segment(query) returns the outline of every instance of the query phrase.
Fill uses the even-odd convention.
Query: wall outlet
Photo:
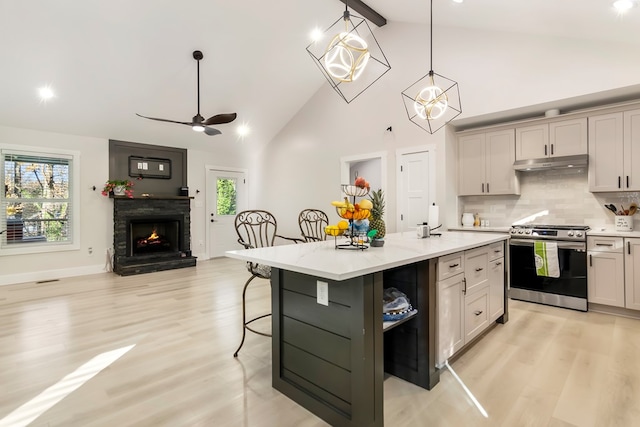
[[[89,255],[92,255],[93,253],[93,249],[92,247],[88,247],[88,249],[87,250]]]
[[[317,303],[323,305],[328,306],[329,304],[328,291],[328,284],[327,282],[317,281]]]

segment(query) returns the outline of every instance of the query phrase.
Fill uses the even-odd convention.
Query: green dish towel
[[[556,242],[534,241],[534,248],[535,266],[537,275],[540,276],[552,277],[556,278],[560,276],[560,271],[559,266],[557,244]]]

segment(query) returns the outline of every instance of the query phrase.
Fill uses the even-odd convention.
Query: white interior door
[[[417,225],[428,221],[429,206],[433,202],[434,196],[431,190],[433,183],[431,182],[433,173],[430,169],[430,156],[434,155],[428,151],[419,151],[421,152],[406,153],[401,155],[399,159],[400,163],[400,171],[398,179],[399,196],[398,200],[399,208],[398,216],[400,225],[399,232],[406,231],[415,230]]]
[[[209,258],[222,257],[225,251],[230,250],[243,249],[237,242],[237,236],[234,225],[235,216],[239,212],[246,209],[247,203],[247,188],[245,172],[237,170],[229,170],[207,169],[207,195],[208,249]]]

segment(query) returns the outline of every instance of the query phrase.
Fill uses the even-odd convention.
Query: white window
[[[0,169],[4,184],[4,189],[0,196],[1,205],[0,212],[0,231],[4,230],[0,244],[0,253],[11,254],[42,252],[75,249],[79,249],[78,223],[79,203],[72,203],[77,197],[76,185],[79,154],[67,152],[50,152],[15,150],[3,147]]]

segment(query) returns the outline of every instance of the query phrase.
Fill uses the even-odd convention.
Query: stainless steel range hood
[[[588,164],[588,157],[587,153],[582,155],[579,155],[556,157],[543,158],[539,159],[521,160],[514,162],[514,169],[517,171],[537,171],[547,169],[556,169],[572,167],[586,167]]]

